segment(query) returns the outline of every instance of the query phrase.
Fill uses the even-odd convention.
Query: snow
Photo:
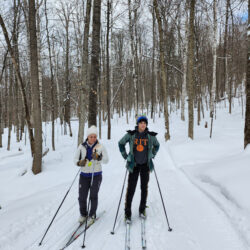
[[[148,200],[148,218],[146,224],[147,249],[154,250],[161,250],[165,249],[174,250],[241,250],[250,249],[250,202],[249,198],[250,182],[250,147],[243,151],[243,142],[244,120],[241,114],[241,107],[234,106],[233,113],[229,115],[227,109],[217,107],[217,118],[214,123],[212,140],[209,136],[210,128],[204,128],[205,121],[209,121],[209,111],[199,127],[195,126],[193,141],[187,138],[187,122],[181,122],[179,113],[172,113],[170,117],[170,127],[171,141],[165,143],[164,138],[164,118],[157,118],[157,122],[149,121],[149,128],[159,133],[157,137],[161,145],[159,152],[154,161],[170,224],[173,231],[169,232],[154,174],[150,176]],[[15,143],[14,133],[12,137],[11,151],[7,152],[7,130],[5,130],[3,141],[4,147],[0,149],[0,204],[2,208],[0,212],[0,250],[29,250],[33,249],[52,250],[61,248],[76,225],[79,215],[77,198],[78,194],[77,186],[78,178],[74,184],[46,237],[39,248],[38,244],[78,171],[77,167],[72,163],[77,144],[78,121],[74,120],[72,124],[73,136],[61,135],[61,129],[57,122],[56,137],[56,152],[50,150],[43,160],[43,172],[35,176],[31,171],[31,160],[29,144]],[[110,250],[124,249],[125,227],[123,218],[124,200],[124,194],[121,204],[114,235],[109,234],[112,229],[125,173],[125,162],[119,152],[117,143],[126,130],[133,128],[135,121],[131,118],[128,125],[125,118],[114,117],[112,124],[112,140],[106,140],[107,128],[103,123],[103,142],[107,148],[110,160],[109,164],[103,166],[103,181],[100,189],[98,213],[105,211],[102,216],[87,232],[85,245],[87,249]],[[140,195],[140,188],[138,183],[132,209],[131,249],[141,249],[140,222],[138,218],[138,210]],[[66,249],[80,249],[82,245],[82,236]],[[44,127],[47,145],[50,149],[50,123]]]

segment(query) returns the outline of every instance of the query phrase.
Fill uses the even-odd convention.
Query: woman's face
[[[88,137],[88,141],[90,145],[91,143],[91,145],[95,143],[97,140],[97,136],[94,134],[90,134]]]

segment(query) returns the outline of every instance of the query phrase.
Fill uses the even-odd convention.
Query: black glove
[[[101,161],[102,159],[102,154],[99,155],[97,152],[93,152],[92,155],[92,159],[94,160]]]

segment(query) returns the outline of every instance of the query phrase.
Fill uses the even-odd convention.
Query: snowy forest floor
[[[250,183],[250,150],[243,151],[244,120],[242,116],[240,107],[234,107],[233,112],[230,116],[227,109],[217,107],[217,118],[214,122],[213,137],[209,138],[210,127],[204,128],[205,121],[210,121],[207,114],[200,126],[195,125],[193,141],[187,138],[187,122],[181,122],[179,113],[172,113],[170,117],[170,129],[171,139],[167,144],[164,140],[164,119],[157,116],[155,124],[149,119],[149,129],[159,133],[157,137],[161,145],[159,152],[154,161],[169,219],[173,231],[169,233],[154,173],[150,175],[146,229],[147,250],[241,250],[250,249],[250,201],[249,197]],[[29,144],[15,143],[14,133],[12,139],[11,150],[7,152],[7,129],[4,135],[4,148],[0,148],[0,204],[2,208],[0,212],[0,250],[29,250],[33,249],[50,250],[57,250],[61,248],[72,230],[76,226],[79,215],[78,204],[78,180],[74,185],[45,239],[42,246],[37,246],[78,170],[73,163],[73,159],[77,144],[78,121],[72,121],[73,135],[72,139],[67,135],[61,135],[61,128],[57,125],[56,142],[56,152],[50,151],[43,159],[43,172],[35,176],[30,172],[31,162]],[[106,146],[110,160],[109,164],[103,166],[103,180],[99,194],[99,202],[98,213],[105,212],[101,218],[87,231],[86,246],[88,250],[117,250],[124,249],[125,232],[124,219],[124,196],[121,205],[114,236],[109,233],[112,229],[125,173],[125,162],[119,152],[117,143],[126,130],[134,128],[135,120],[131,118],[128,125],[124,117],[119,119],[116,115],[112,121],[112,140],[106,140],[107,127],[103,123],[103,137],[102,142]],[[140,230],[140,222],[138,216],[138,210],[140,195],[140,184],[138,181],[137,190],[133,201],[132,216],[131,241],[131,249],[141,249]],[[50,123],[44,129],[44,141],[50,148]],[[66,249],[80,249],[82,244],[82,236]],[[17,150],[21,147],[22,151]]]

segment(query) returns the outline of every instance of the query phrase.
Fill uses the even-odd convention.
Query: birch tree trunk
[[[214,108],[215,102],[215,98],[216,98],[215,94],[216,90],[216,74],[217,56],[217,35],[218,31],[217,18],[217,0],[214,0],[213,3],[213,42],[212,40],[213,45],[212,49],[213,53],[213,75],[211,92],[210,101],[210,114],[211,122],[210,139],[212,136],[212,131],[214,114],[215,106]]]
[[[47,42],[49,54],[50,73],[51,93],[51,112],[52,118],[51,116],[52,124],[52,150],[55,151],[55,114],[55,110],[54,93],[54,76],[52,58],[51,47],[50,42],[50,38],[48,24],[47,7],[47,0],[45,0],[45,10],[46,24]]]
[[[181,104],[181,120],[184,121],[185,121],[185,102],[187,94],[187,89],[186,91],[187,85],[187,59],[188,41],[188,14],[186,14],[185,29],[185,35],[183,45],[183,80],[182,87]]]
[[[156,16],[156,17],[158,24],[159,37],[160,45],[159,43],[160,49],[160,62],[162,81],[162,86],[163,98],[164,108],[165,126],[165,141],[170,140],[169,124],[168,109],[168,103],[167,86],[167,79],[165,66],[164,49],[163,33],[162,22],[158,7],[158,1],[156,0],[154,0],[153,5],[154,3],[154,9]]]
[[[86,118],[86,104],[87,94],[86,96],[88,81],[88,51],[89,51],[88,47],[89,38],[88,40],[89,34],[90,21],[91,5],[91,0],[87,0],[84,29],[83,51],[82,66],[82,79],[80,89],[80,98],[79,102],[80,102],[79,114],[79,118],[78,139],[78,145],[83,141],[84,131],[85,122]]]
[[[70,112],[71,94],[71,85],[69,75],[70,75],[69,64],[69,48],[70,44],[69,37],[69,16],[66,16],[66,12],[65,14],[65,20],[66,38],[66,51],[65,58],[66,56],[65,65],[65,77],[66,93],[64,103],[64,121],[69,125],[70,135],[72,138],[72,133],[70,119]],[[66,129],[65,132],[66,134]]]
[[[55,72],[55,79],[56,89],[55,87],[56,93],[57,110],[60,119],[60,123],[62,126],[63,121],[62,104],[62,97],[59,86],[58,73],[58,61],[57,57],[58,57],[55,51],[55,42],[53,38],[52,43],[52,52],[54,60]]]
[[[132,56],[132,68],[133,74],[132,72],[134,88],[135,101],[136,99],[135,105],[135,109],[137,116],[139,111],[138,94],[138,72],[137,67],[138,67],[137,63],[139,61],[135,59],[137,59],[137,47],[134,41],[135,40],[135,35],[134,28],[132,28],[138,24],[136,24],[137,14],[137,9],[136,11],[137,5],[134,9],[134,18],[132,21],[132,13],[131,4],[131,0],[128,0],[129,16],[129,26],[130,44]],[[139,0],[135,1],[135,4],[138,4]]]

